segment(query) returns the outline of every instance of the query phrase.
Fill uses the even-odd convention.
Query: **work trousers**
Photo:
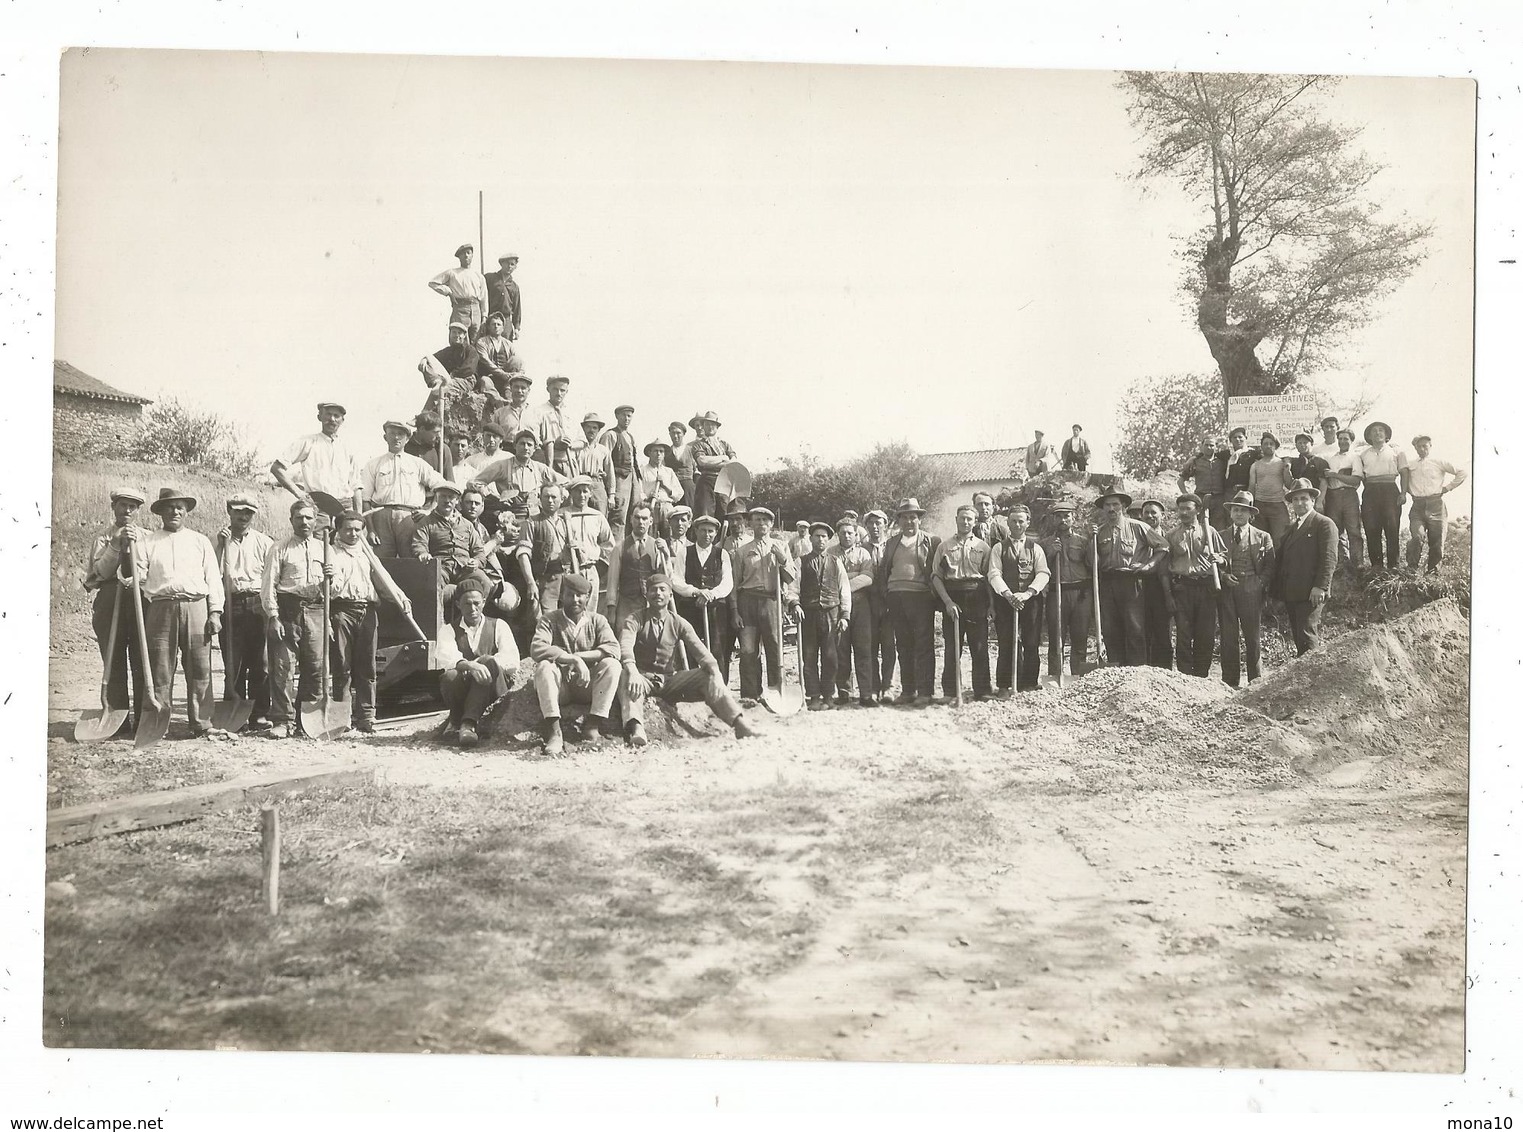
[[[704,668],[677,671],[670,674],[640,673],[651,685],[649,695],[666,703],[693,702],[705,702],[718,718],[731,726],[741,714],[740,705],[721,681],[712,677]],[[646,696],[635,696],[629,687],[627,678],[620,678],[618,697],[626,727],[633,722],[643,722]]]
[[[1365,538],[1371,565],[1378,567],[1383,565],[1390,569],[1396,569],[1400,559],[1399,536],[1401,504],[1399,486],[1394,483],[1372,483],[1365,486],[1361,513]]]
[[[590,715],[608,719],[620,682],[620,662],[612,657],[603,657],[595,662],[588,662],[587,666],[591,682],[589,687],[579,688],[573,687],[568,678],[569,666],[549,660],[540,661],[536,666],[533,681],[542,717],[547,720],[560,718],[563,706],[586,705]]]
[[[508,693],[508,675],[502,670],[495,656],[477,658],[489,673],[484,677],[472,672],[462,672],[454,668],[444,670],[440,676],[440,693],[449,713],[448,724],[457,725],[464,721],[474,724],[500,698]]]
[[[382,509],[369,516],[370,531],[378,541],[374,548],[377,556],[384,558],[412,558],[411,540],[416,527],[412,517],[412,508],[386,505]]]
[[[998,654],[995,670],[995,687],[1007,691],[1012,685],[1012,675],[1016,691],[1034,690],[1039,687],[1041,668],[1041,638],[1043,622],[1046,618],[1047,594],[1045,590],[1026,601],[1018,610],[1003,597],[993,597],[991,601],[998,645]]]
[[[221,636],[224,676],[223,700],[232,700],[236,693],[252,704],[250,720],[268,719],[271,701],[267,656],[266,620],[261,606],[259,592],[228,595]]]
[[[1237,586],[1223,586],[1219,601],[1222,679],[1228,686],[1239,687],[1242,675],[1240,656],[1246,659],[1247,681],[1251,683],[1260,677],[1262,586],[1257,575],[1240,575]]]
[[[374,721],[376,712],[376,654],[378,623],[378,614],[374,603],[334,599],[330,603],[330,621],[332,629],[330,671],[333,698],[340,701],[350,699],[351,686],[353,690],[351,717],[354,721]]]
[[[1334,488],[1327,491],[1323,504],[1323,512],[1333,520],[1340,533],[1340,557],[1346,559],[1356,568],[1364,564],[1364,542],[1358,488]]]
[[[172,700],[172,689],[178,661],[183,663],[186,679],[187,716],[193,733],[211,729],[213,705],[211,674],[210,638],[206,634],[209,602],[202,598],[190,601],[162,600],[150,601],[145,607],[145,631],[155,692],[160,702],[168,706]]]
[[[111,709],[124,710],[129,707],[128,676],[130,670],[132,687],[131,702],[131,717],[134,722],[140,717],[144,679],[138,645],[132,593],[115,583],[109,583],[96,590],[92,610],[92,625],[102,657],[103,669],[110,669],[107,684],[107,704]],[[109,657],[106,650],[111,642],[112,611],[120,592],[120,604],[116,619],[115,642]]]
[[[270,721],[278,723],[290,722],[297,717],[292,699],[291,676],[293,655],[298,671],[296,703],[310,703],[318,698],[320,678],[320,645],[323,635],[321,604],[305,605],[298,599],[279,600],[280,620],[284,628],[285,642],[270,641],[269,648],[271,700]]]
[[[607,518],[616,552],[622,545],[631,505],[634,481],[634,471],[621,472],[616,469],[613,498],[609,502]]]
[[[1319,631],[1324,604],[1307,601],[1287,602],[1286,606],[1289,617],[1292,636],[1299,657],[1319,644]]]
[[[1146,663],[1150,666],[1170,669],[1174,667],[1174,644],[1172,638],[1173,616],[1169,609],[1170,599],[1164,587],[1165,582],[1160,574],[1151,572],[1142,576],[1144,631],[1146,642]],[[1180,644],[1181,650],[1185,647],[1182,639]]]
[[[1409,517],[1409,539],[1406,556],[1407,565],[1415,571],[1421,559],[1422,543],[1425,538],[1428,551],[1428,563],[1427,568],[1430,572],[1436,570],[1442,561],[1447,515],[1442,494],[1423,497],[1412,496]]]
[[[1178,670],[1184,673],[1204,678],[1209,676],[1216,641],[1218,614],[1218,600],[1210,575],[1199,579],[1173,578],[1174,618],[1177,629]]]
[[[728,504],[728,497],[715,491],[715,477],[700,475],[695,482],[695,491],[693,507],[695,520],[702,515],[707,515],[723,521],[724,510]]]
[[[1278,547],[1290,525],[1288,507],[1284,501],[1255,500],[1259,510],[1253,521],[1255,525],[1271,534],[1273,544]]]
[[[690,598],[676,598],[677,612],[693,626],[698,636],[719,664],[723,678],[728,683],[730,672],[730,664],[734,636],[728,598],[702,605]]]
[[[766,660],[767,687],[780,687],[782,679],[780,627],[779,611],[774,596],[766,592],[743,590],[738,592],[741,696],[747,698],[759,698],[763,690],[762,657]]]
[[[833,695],[837,684],[839,658],[838,647],[843,635],[836,627],[839,607],[814,604],[802,607],[803,621],[800,630],[802,677],[806,696],[811,699],[823,696],[827,699]]]
[[[1045,610],[1048,636],[1048,651],[1047,664],[1049,676],[1057,677],[1062,669],[1065,636],[1070,649],[1069,670],[1074,677],[1089,671],[1088,648],[1092,617],[1091,582],[1087,579],[1081,582],[1062,584],[1060,594],[1048,593]],[[1061,634],[1059,630],[1060,606],[1061,610]]]
[[[679,482],[682,488],[682,503],[691,509],[695,507],[696,491],[696,487],[694,479],[686,477],[679,477]]]
[[[877,688],[880,696],[887,696],[895,674],[897,655],[897,631],[886,600],[874,599],[882,602],[876,608],[877,632],[873,642],[874,663],[878,665],[879,675]]]
[[[1109,661],[1111,665],[1140,666],[1147,664],[1147,653],[1144,614],[1143,576],[1133,572],[1102,572],[1099,580],[1100,624]]]
[[[943,582],[960,614],[956,619],[943,615],[943,654],[942,689],[944,696],[955,695],[955,679],[960,662],[961,644],[966,644],[972,660],[973,695],[987,695],[991,689],[988,647],[988,629],[991,590],[986,582],[979,581],[971,586],[955,586],[949,582]]]
[[[847,630],[838,643],[837,693],[843,697],[866,697],[878,695],[879,687],[878,664],[874,649],[874,640],[881,619],[871,596],[870,587],[854,591],[852,608]],[[861,689],[860,694],[855,690],[859,684]]]
[[[1226,494],[1222,492],[1199,492],[1202,503],[1201,510],[1207,517],[1209,523],[1218,529],[1223,529],[1229,521],[1225,511]]]
[[[901,687],[903,695],[931,697],[934,686],[935,648],[934,639],[936,610],[940,604],[934,592],[928,589],[922,590],[889,590],[887,597],[888,618],[893,628],[893,644],[900,671]]]

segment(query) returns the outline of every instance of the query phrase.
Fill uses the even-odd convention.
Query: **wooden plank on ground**
[[[277,771],[230,780],[65,807],[49,811],[45,843],[50,848],[114,834],[190,821],[243,804],[259,804],[316,787],[328,788],[363,785],[374,782],[375,767],[353,764],[336,768],[329,763],[284,771]]]

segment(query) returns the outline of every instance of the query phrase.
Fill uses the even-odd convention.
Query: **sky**
[[[1128,384],[1144,375],[1210,369],[1209,354],[1177,292],[1179,242],[1203,217],[1173,184],[1132,181],[1139,146],[1111,72],[116,51],[69,52],[62,63],[56,356],[140,396],[178,395],[232,418],[269,459],[314,425],[318,399],[347,404],[347,432],[361,452],[381,451],[380,424],[422,407],[418,359],[445,344],[448,303],[425,287],[462,241],[476,242],[478,190],[484,194],[484,269],[516,252],[525,313],[521,349],[539,401],[547,374],[566,373],[577,410],[634,402],[640,438],[713,408],[741,459],[758,471],[803,448],[832,461],[899,438],[926,452],[1025,445],[1037,427],[1058,441],[1080,422],[1107,468],[1116,404]],[[1474,87],[1464,80],[1358,79],[1341,85],[1330,112],[1365,129],[1360,145],[1387,168],[1374,192],[1390,208],[1436,226],[1428,259],[1353,342],[1330,386],[1349,398],[1366,388],[1401,441],[1421,428],[1454,463],[1470,464]]]

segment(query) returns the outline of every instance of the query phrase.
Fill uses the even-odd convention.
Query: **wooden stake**
[[[271,804],[266,803],[261,808],[262,898],[270,915],[278,915],[279,909],[280,833],[278,809]]]

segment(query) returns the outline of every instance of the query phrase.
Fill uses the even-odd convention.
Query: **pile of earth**
[[[1446,599],[1431,603],[1401,617],[1338,636],[1324,646],[1280,668],[1242,693],[1237,702],[1277,721],[1283,721],[1313,745],[1314,755],[1297,765],[1298,771],[1336,783],[1464,791],[1468,775],[1469,707],[1469,623],[1456,601]]]
[[[1263,789],[1285,788],[1297,782],[1296,761],[1311,756],[1313,747],[1300,735],[1243,704],[1225,684],[1155,667],[1110,667],[1092,671],[1054,694],[1047,719],[1068,725],[1084,752],[1079,778],[1098,792],[1122,789],[1182,789],[1205,785],[1230,789],[1245,785]]]

